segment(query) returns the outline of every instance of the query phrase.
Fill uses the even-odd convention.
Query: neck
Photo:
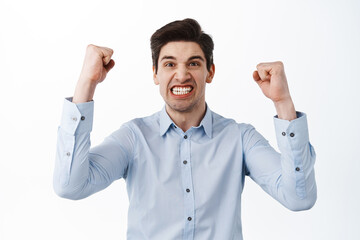
[[[173,122],[185,132],[189,129],[194,126],[194,127],[199,126],[200,123],[204,116],[206,111],[206,107],[205,103],[200,106],[196,107],[196,109],[192,109],[191,111],[185,112],[181,112],[171,109],[167,104],[166,106],[166,110]]]

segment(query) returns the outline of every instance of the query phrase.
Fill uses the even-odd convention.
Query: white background
[[[360,239],[360,161],[360,146],[359,133],[360,101],[356,95],[360,87],[360,1],[291,1],[287,0],[217,1],[55,1],[1,1],[0,6],[0,176],[0,240],[21,239],[126,239],[128,201],[124,179],[114,182],[109,188],[84,200],[74,201],[59,198],[52,190],[52,175],[54,166],[57,128],[60,121],[63,98],[72,95],[81,69],[86,46],[90,43],[113,48],[116,65],[107,78],[97,89],[95,97],[95,112],[92,142],[95,146],[123,123],[133,118],[149,115],[163,107],[163,101],[152,79],[149,39],[154,31],[170,21],[191,17],[198,20],[206,32],[211,34],[215,43],[214,60],[217,67],[214,82],[207,86],[207,102],[213,111],[241,122],[251,123],[276,147],[272,116],[275,110],[271,101],[265,98],[252,78],[252,73],[258,62],[280,60],[284,62],[291,93],[297,110],[307,112],[311,141],[317,153],[316,176],[318,187],[318,201],[311,210],[303,212],[291,212],[272,199],[248,178],[244,189],[242,209],[243,231],[245,240],[258,239]]]

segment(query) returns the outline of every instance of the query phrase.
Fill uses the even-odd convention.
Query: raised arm
[[[314,170],[314,166],[316,155],[314,150],[309,141],[307,122],[306,115],[300,112],[296,112],[289,91],[283,65],[280,61],[270,63],[261,63],[257,65],[257,71],[254,71],[253,77],[266,97],[270,98],[274,103],[278,116],[274,118],[275,128],[277,141],[281,154],[277,153],[261,135],[252,127],[248,128],[244,134],[244,141],[245,159],[247,170],[247,174],[267,192],[285,206],[290,209],[296,211],[309,209],[313,206],[317,198],[317,194]]]
[[[93,117],[93,110],[94,102],[92,101],[97,84],[103,81],[110,70],[114,65],[114,61],[111,58],[113,51],[107,48],[90,45],[86,49],[86,54],[82,70],[75,91],[74,97],[65,99],[64,104],[62,117],[60,125],[58,129],[57,148],[53,185],[56,193],[62,197],[72,199],[81,199],[105,188],[115,180],[126,176],[129,159],[131,158],[134,137],[132,132],[129,127],[124,126],[105,139],[100,145],[90,149],[90,133],[92,129]]]

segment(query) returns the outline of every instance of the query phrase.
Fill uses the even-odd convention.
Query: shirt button
[[[191,221],[193,219],[190,217],[188,217],[188,221]]]
[[[187,164],[187,161],[185,160],[184,159],[183,164]]]
[[[290,133],[290,137],[294,137],[296,135],[294,133]]]
[[[67,152],[66,155],[69,156],[71,155],[70,152]]]
[[[297,171],[300,171],[300,168],[298,167],[297,166],[295,170]]]
[[[187,139],[187,135],[186,136],[185,134],[184,139]]]
[[[81,120],[85,120],[85,116],[83,116],[82,115]]]
[[[287,134],[284,132],[282,132],[282,135],[285,136]]]
[[[75,117],[72,118],[73,121],[77,121],[77,118]]]
[[[186,192],[190,192],[190,189],[186,189]]]

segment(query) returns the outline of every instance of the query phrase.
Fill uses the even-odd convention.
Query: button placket
[[[191,146],[191,133],[187,133],[182,135],[181,143],[180,148],[181,169],[182,185],[184,188],[184,217],[185,225],[184,232],[186,236],[193,236],[194,226],[194,221],[193,221],[195,209],[194,204],[194,198],[192,189],[193,189],[192,179],[191,166],[191,156],[190,152]]]

